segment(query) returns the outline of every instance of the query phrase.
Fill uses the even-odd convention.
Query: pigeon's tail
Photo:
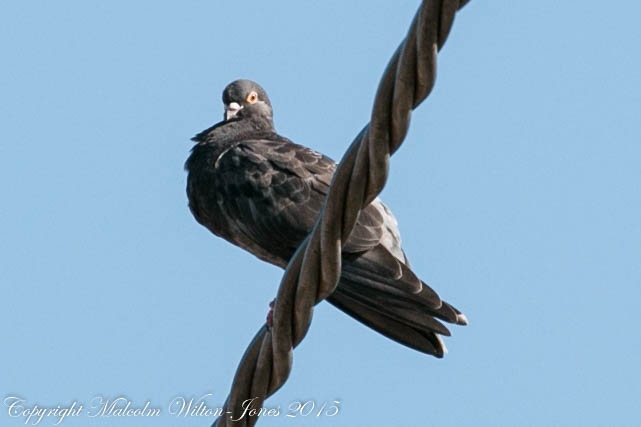
[[[441,358],[447,351],[440,335],[450,336],[450,332],[438,319],[451,323],[462,325],[467,324],[467,319],[460,311],[440,299],[434,291],[417,278],[405,264],[395,259],[386,259],[388,265],[372,264],[372,253],[365,257],[360,257],[344,262],[341,278],[336,290],[327,300],[336,307],[380,333],[415,350]],[[389,269],[396,260],[401,273],[391,275]],[[381,252],[374,256],[380,261]]]

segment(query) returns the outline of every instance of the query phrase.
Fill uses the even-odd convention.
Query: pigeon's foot
[[[275,299],[269,303],[269,306],[270,308],[266,318],[266,326],[269,328],[271,328],[273,324],[273,317],[274,311]]]

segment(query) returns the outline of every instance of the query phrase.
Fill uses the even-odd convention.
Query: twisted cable
[[[385,184],[388,174],[390,156],[399,148],[408,131],[411,113],[428,95],[434,86],[437,53],[443,45],[451,29],[455,13],[470,0],[424,0],[413,20],[407,36],[393,55],[379,84],[370,121],[352,143],[343,157],[333,177],[326,201],[314,228],[292,257],[286,269],[278,291],[271,328],[263,326],[253,338],[238,367],[230,393],[223,408],[223,415],[216,420],[213,426],[253,426],[258,420],[257,411],[263,406],[263,402],[286,382],[292,367],[293,349],[301,342],[310,327],[314,305],[331,295],[337,286],[341,270],[342,244],[346,241],[354,226],[361,210],[374,200]]]

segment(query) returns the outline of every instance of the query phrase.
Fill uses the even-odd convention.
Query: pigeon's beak
[[[229,120],[237,115],[237,114],[243,107],[237,103],[233,102],[227,105],[226,104],[225,113],[225,120]]]

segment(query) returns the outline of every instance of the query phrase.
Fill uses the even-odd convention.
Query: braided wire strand
[[[299,247],[289,262],[280,285],[275,303],[272,328],[262,327],[251,341],[237,369],[231,391],[214,426],[253,426],[258,420],[258,410],[263,407],[263,402],[286,382],[292,367],[293,350],[302,340],[310,327],[314,305],[331,295],[337,286],[341,271],[342,243],[347,240],[361,211],[379,194],[387,180],[390,156],[399,148],[408,131],[411,113],[429,94],[435,83],[437,53],[444,44],[452,26],[455,13],[470,0],[424,0],[413,20],[407,36],[393,55],[384,73],[378,88],[370,121],[354,140],[343,157],[333,177],[325,204],[312,231]]]

